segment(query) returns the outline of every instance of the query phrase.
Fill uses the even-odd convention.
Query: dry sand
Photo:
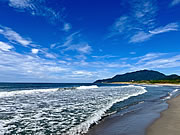
[[[161,117],[154,122],[147,130],[146,135],[180,135],[180,96],[177,97],[172,99],[168,101],[169,107],[168,109],[161,113]]]

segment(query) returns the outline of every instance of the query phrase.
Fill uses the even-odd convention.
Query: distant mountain
[[[157,71],[149,70],[141,70],[139,71],[127,73],[121,75],[117,75],[111,78],[99,80],[97,80],[93,83],[103,83],[118,82],[129,82],[136,81],[151,80],[165,80],[180,79],[180,76],[176,75],[175,74],[171,75],[168,76],[164,74]]]

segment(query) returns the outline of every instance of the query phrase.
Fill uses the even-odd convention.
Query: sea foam
[[[82,86],[75,88],[78,89],[91,89],[98,88],[98,86],[96,85],[93,85],[89,86]]]
[[[179,91],[179,89],[176,89],[171,92],[168,92],[168,96],[167,96],[164,98],[162,99],[165,100],[171,99],[171,97],[175,94],[177,94],[175,93]]]
[[[51,89],[39,89],[25,90],[10,91],[8,92],[0,92],[0,98],[5,97],[14,96],[21,95],[30,94],[44,92],[51,92],[59,90],[57,89],[59,88],[55,88]]]
[[[140,95],[147,92],[145,87],[130,85],[129,86],[97,87],[98,86],[78,87],[82,89],[74,90],[68,90],[48,89],[24,90],[20,91],[8,92],[1,92],[0,95],[8,98],[0,98],[0,118],[1,116],[0,123],[1,132],[8,134],[14,134],[12,133],[21,134],[25,133],[30,134],[45,134],[48,132],[53,134],[70,135],[78,135],[86,133],[92,124],[97,123],[115,103],[123,101],[131,97]],[[1,94],[4,93],[3,96]]]
[[[91,125],[95,123],[98,124],[96,123],[100,120],[107,110],[111,108],[115,103],[123,101],[131,97],[140,95],[145,93],[148,91],[144,88],[146,87],[138,86],[131,85],[127,86],[121,86],[121,88],[131,88],[133,87],[142,89],[142,91],[128,95],[125,96],[125,97],[118,99],[116,99],[112,101],[105,107],[95,112],[94,113],[91,117],[90,117],[84,122],[75,127],[71,128],[68,132],[63,134],[64,135],[80,135],[86,133],[87,133],[87,132]]]

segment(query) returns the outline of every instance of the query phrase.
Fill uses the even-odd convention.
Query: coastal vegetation
[[[166,83],[173,84],[180,84],[180,79],[173,79],[171,80],[149,80],[135,81],[131,82],[134,83],[140,83],[153,84],[158,84],[156,83],[163,84],[168,84]]]
[[[106,79],[98,80],[97,80],[93,83],[145,83],[150,84],[161,83],[165,84],[164,83],[168,84],[166,83],[176,84],[180,84],[180,76],[179,76],[175,74],[170,75],[166,75],[157,71],[149,70],[139,70],[141,71],[137,71],[123,74],[114,76],[114,77]]]

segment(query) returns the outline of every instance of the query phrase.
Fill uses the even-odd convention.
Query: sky
[[[92,82],[98,79],[112,77],[117,74],[122,74],[128,72],[146,69],[159,71],[166,74],[180,74],[180,0],[103,0],[0,0],[0,82],[60,82],[58,83]]]

